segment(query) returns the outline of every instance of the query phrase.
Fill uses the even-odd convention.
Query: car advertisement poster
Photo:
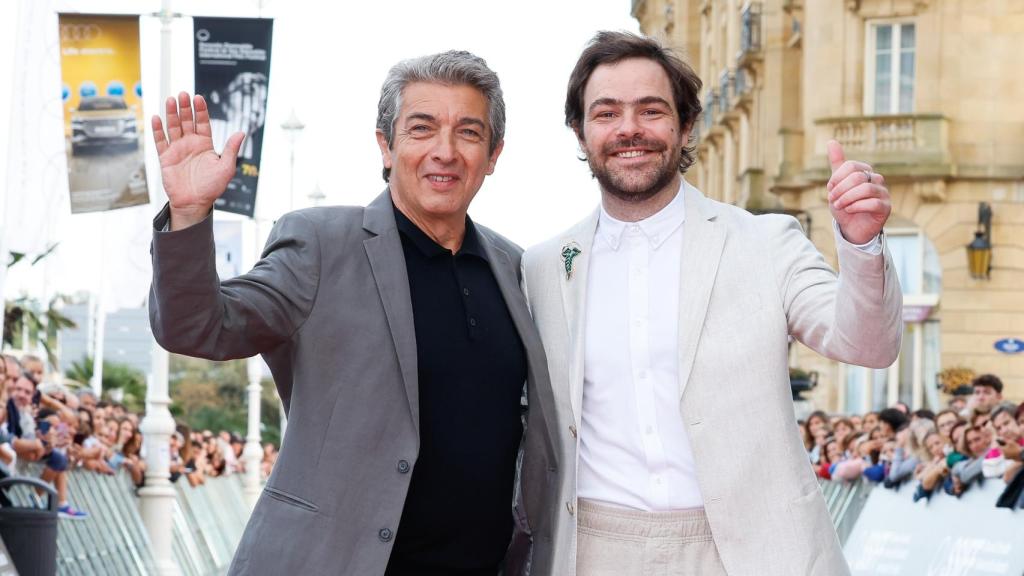
[[[267,102],[273,20],[262,19],[196,17],[194,21],[195,91],[205,97],[208,105],[215,150],[222,150],[229,136],[241,130],[245,135],[236,166],[236,173],[225,192],[215,203],[216,209],[252,217],[254,213]]]
[[[142,116],[139,34],[138,16],[60,14],[59,18],[65,139],[72,213],[104,211],[149,203],[144,158],[143,140],[145,123]]]

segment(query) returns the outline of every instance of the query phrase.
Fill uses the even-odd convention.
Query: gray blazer
[[[152,250],[154,275],[150,298],[151,327],[159,343],[171,352],[218,360],[242,358],[261,353],[272,371],[290,421],[279,459],[248,523],[230,570],[230,574],[321,574],[367,576],[385,573],[419,448],[417,356],[409,282],[390,195],[387,190],[366,207],[324,207],[287,213],[276,223],[260,261],[245,275],[220,282],[216,272],[211,218],[181,231],[164,232],[168,209],[157,215]],[[488,229],[477,225],[479,237],[527,353],[529,410],[521,463],[521,501],[516,507],[518,545],[510,546],[508,574],[532,568],[534,574],[550,574],[550,528],[558,464],[552,440],[555,422],[551,408],[553,399],[543,349],[519,287],[520,248]]]

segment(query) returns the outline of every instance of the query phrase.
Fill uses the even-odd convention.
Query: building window
[[[867,49],[865,83],[865,112],[872,115],[907,114],[913,113],[915,64],[916,25],[911,22],[885,22],[870,24],[867,28]]]
[[[896,362],[889,368],[874,370],[848,365],[844,366],[841,381],[844,385],[841,410],[850,413],[881,409],[901,401],[914,408],[942,409],[934,382],[941,367],[941,338],[940,323],[930,314],[939,304],[941,288],[941,264],[933,244],[921,231],[910,222],[898,223],[900,219],[896,217],[897,224],[886,229],[886,241],[903,293],[905,327],[900,354]]]

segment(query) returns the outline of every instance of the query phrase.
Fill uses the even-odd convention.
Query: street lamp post
[[[169,353],[154,341],[152,351],[152,372],[147,382],[146,403],[146,414],[140,425],[146,447],[146,459],[145,486],[139,489],[140,513],[150,539],[155,574],[162,576],[175,576],[181,573],[173,558],[173,507],[176,495],[170,480],[170,437],[175,431],[175,422],[169,410],[170,400],[168,382]],[[160,85],[161,97],[165,98],[171,94],[172,23],[178,15],[171,11],[171,0],[162,0],[159,15],[161,22],[161,68]],[[158,207],[165,201],[162,186],[150,191]]]
[[[289,199],[289,211],[294,210],[294,201],[295,147],[297,140],[305,126],[298,118],[293,108],[290,116],[281,126],[288,136],[290,147],[290,176]]]

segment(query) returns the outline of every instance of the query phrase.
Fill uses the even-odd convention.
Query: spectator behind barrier
[[[960,414],[966,418],[970,418],[975,411],[986,413],[991,412],[1002,399],[1003,383],[997,376],[990,374],[984,374],[975,378],[972,382],[972,395],[968,400],[964,409]]]
[[[944,488],[947,493],[958,497],[972,485],[983,480],[982,471],[982,466],[985,454],[989,447],[988,434],[984,429],[968,426],[965,431],[962,442],[958,448],[967,458],[958,462],[952,467],[950,475],[944,484]]]

